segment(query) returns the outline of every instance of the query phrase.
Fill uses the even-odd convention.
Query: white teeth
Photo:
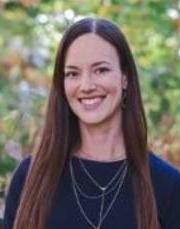
[[[81,99],[81,102],[84,104],[88,104],[86,105],[93,104],[94,104],[101,101],[103,99],[99,97],[98,98],[88,99]]]

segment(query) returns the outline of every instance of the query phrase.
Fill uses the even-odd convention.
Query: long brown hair
[[[64,63],[67,51],[74,40],[85,33],[95,33],[107,41],[115,47],[118,53],[120,65],[123,73],[126,74],[128,81],[126,109],[122,110],[122,125],[127,156],[131,168],[136,212],[138,225],[138,229],[158,229],[159,227],[156,205],[152,186],[148,159],[147,140],[147,127],[140,91],[136,66],[127,42],[124,36],[117,26],[105,19],[98,19],[86,18],[75,23],[66,31],[60,43],[56,58],[54,74],[49,99],[44,129],[40,145],[35,157],[32,159],[31,163],[21,197],[14,224],[14,229],[44,229],[49,214],[52,206],[53,198],[67,158],[78,144],[80,144],[80,134],[77,117],[71,111],[65,97],[64,88]]]

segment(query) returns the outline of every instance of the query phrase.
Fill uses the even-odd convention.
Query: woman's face
[[[88,124],[95,124],[95,125],[115,119],[119,122],[121,109],[120,108],[120,104],[122,92],[122,89],[127,87],[127,81],[126,76],[122,74],[119,63],[119,58],[115,48],[109,43],[99,36],[92,33],[88,33],[77,38],[68,49],[65,61],[65,77],[64,84],[66,97],[70,107],[79,119],[79,121]]]

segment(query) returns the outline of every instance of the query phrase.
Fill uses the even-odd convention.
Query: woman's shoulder
[[[16,168],[13,173],[12,176],[7,192],[6,197],[5,211],[4,214],[3,227],[4,229],[8,228],[12,228],[13,223],[16,212],[17,207],[19,202],[19,200],[22,190],[30,164],[31,160],[31,156],[26,156],[16,167]]]
[[[28,170],[30,163],[32,159],[32,157],[33,156],[29,155],[27,156],[20,161],[15,170],[15,173],[17,171],[26,172]]]
[[[165,183],[170,182],[175,183],[180,185],[180,171],[174,166],[160,157],[155,154],[151,152],[149,156],[149,160],[151,172],[152,176],[158,180],[160,179],[162,183],[163,179],[165,182]]]
[[[22,180],[20,181],[23,181],[24,180],[27,174],[32,158],[30,155],[28,156],[27,156],[19,162],[14,171],[12,177],[13,177],[12,179],[12,183],[14,180],[14,182]],[[17,178],[19,179],[14,179]]]
[[[149,160],[151,172],[152,182],[154,189],[156,199],[157,203],[159,216],[161,220],[163,226],[165,226],[161,228],[180,228],[179,214],[180,210],[180,200],[179,196],[180,190],[180,174],[179,170],[172,165],[153,153],[151,153],[149,157]]]
[[[26,178],[27,173],[30,165],[31,160],[32,160],[31,156],[26,156],[25,158],[18,163],[14,171],[13,172],[12,177],[7,191],[7,195],[8,197],[11,193],[12,194],[19,196],[17,195],[20,193]]]
[[[159,191],[163,191],[164,195],[170,193],[172,193],[174,189],[178,189],[180,192],[180,171],[174,166],[160,157],[160,156],[155,155],[154,153],[150,153],[149,159],[151,174],[153,185],[154,183],[155,190]]]

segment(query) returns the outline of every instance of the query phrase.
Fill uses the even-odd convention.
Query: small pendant
[[[100,187],[100,189],[104,192],[105,191],[107,187]]]

